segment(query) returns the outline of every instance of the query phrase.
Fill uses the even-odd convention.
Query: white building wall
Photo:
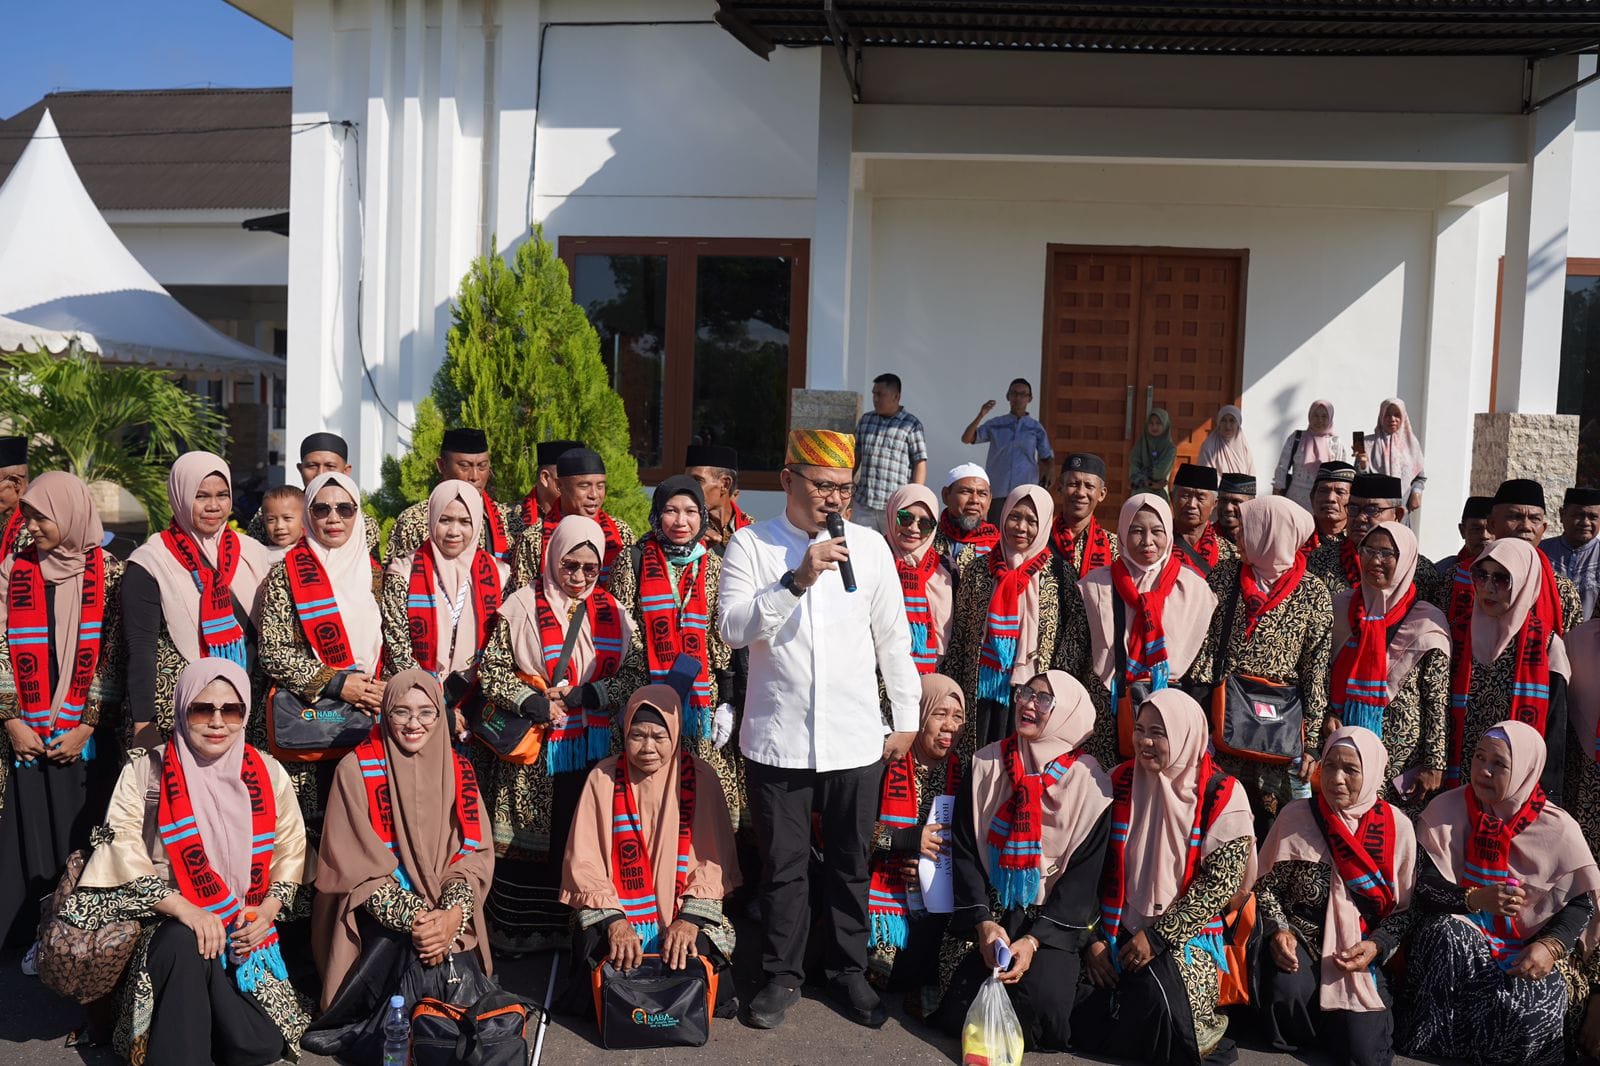
[[[288,282],[289,241],[278,234],[246,231],[241,227],[242,220],[264,212],[234,212],[224,221],[187,221],[174,217],[188,212],[127,212],[113,211],[104,213],[115,234],[157,281],[164,285],[216,285],[285,286]]]

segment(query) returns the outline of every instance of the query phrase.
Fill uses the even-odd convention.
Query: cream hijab
[[[1129,834],[1124,851],[1126,895],[1123,927],[1132,934],[1152,924],[1181,896],[1189,844],[1205,782],[1199,780],[1198,768],[1207,751],[1209,732],[1203,710],[1189,695],[1170,687],[1152,695],[1145,707],[1155,706],[1167,732],[1170,755],[1168,765],[1158,773],[1146,769],[1141,759],[1134,760]],[[1230,840],[1251,839],[1250,859],[1239,889],[1246,889],[1255,882],[1254,820],[1243,787],[1237,781],[1206,832],[1201,849],[1202,859]]]
[[[547,678],[541,637],[537,616],[537,594],[530,584],[518,590],[504,601],[500,614],[508,625],[517,670],[543,678],[551,685],[567,684],[574,686],[592,680],[597,658],[592,634],[586,624],[582,624],[565,678]],[[582,599],[572,599],[560,588],[559,573],[561,561],[576,549],[587,546],[592,549],[597,563],[604,558],[604,535],[598,523],[589,517],[570,515],[561,519],[553,532],[545,553],[540,585],[547,602],[565,631],[568,625],[583,623],[576,612],[590,596],[611,596],[596,580]],[[629,613],[618,608],[623,646],[628,647],[633,629]]]
[[[1362,939],[1360,913],[1342,878],[1331,869],[1329,895],[1325,915],[1325,939],[1320,965],[1320,1004],[1323,1009],[1373,1012],[1386,1010],[1370,972],[1346,973],[1335,964],[1333,953],[1352,948]],[[1279,862],[1302,861],[1334,867],[1333,855],[1312,811],[1313,800],[1295,800],[1280,812],[1262,847],[1260,862],[1264,877]],[[1347,746],[1356,753],[1362,772],[1362,788],[1351,806],[1334,812],[1352,834],[1359,826],[1361,818],[1377,804],[1390,756],[1378,736],[1362,727],[1345,727],[1330,733],[1324,748],[1324,755],[1335,746]],[[1395,831],[1394,866],[1388,873],[1395,887],[1397,913],[1409,907],[1416,876],[1416,836],[1409,819],[1396,809],[1393,820]]]
[[[1413,480],[1424,475],[1423,449],[1420,441],[1414,431],[1405,402],[1396,396],[1384,400],[1380,405],[1377,422],[1369,451],[1369,460],[1373,471],[1398,478],[1401,482],[1402,492],[1409,495]],[[1401,417],[1401,428],[1393,435],[1383,429],[1384,413],[1391,407],[1397,408]]]
[[[1081,754],[1056,785],[1044,791],[1042,799],[1041,843],[1043,863],[1036,905],[1044,902],[1065,869],[1073,853],[1087,839],[1112,799],[1110,781],[1094,758]],[[1081,684],[1064,671],[1052,670],[1042,673],[1056,702],[1038,740],[1018,744],[1026,773],[1036,774],[1053,760],[1081,747],[1093,733],[1095,713],[1092,702]],[[974,755],[971,768],[974,828],[977,841],[984,841],[992,818],[1013,793],[1011,775],[1002,754],[1001,742],[986,746]]]
[[[1443,612],[1418,596],[1403,621],[1385,617],[1413,583],[1418,557],[1418,546],[1414,533],[1402,523],[1383,522],[1368,533],[1368,538],[1381,529],[1391,538],[1399,555],[1390,589],[1384,590],[1369,585],[1364,577],[1358,588],[1343,590],[1334,597],[1332,646],[1335,657],[1350,639],[1349,604],[1358,591],[1362,596],[1368,616],[1384,615],[1386,627],[1391,630],[1387,644],[1388,666],[1386,680],[1392,700],[1420,660],[1429,650],[1439,650],[1448,655],[1452,651],[1447,619]]]
[[[1241,519],[1239,546],[1244,564],[1250,566],[1258,582],[1265,587],[1273,586],[1279,578],[1293,569],[1300,548],[1316,529],[1309,511],[1285,497],[1269,496],[1242,502],[1240,506]]]
[[[927,516],[936,522],[940,515],[939,503],[932,490],[921,484],[907,484],[890,495],[884,510],[884,532],[895,560],[915,566],[920,564],[931,550],[937,535],[937,528],[926,537],[918,547],[909,552],[901,551],[896,542],[896,511],[918,505],[927,509]],[[941,656],[948,652],[952,621],[953,587],[951,576],[943,565],[935,566],[925,585],[931,615]]]
[[[1201,447],[1197,461],[1198,465],[1211,467],[1222,473],[1240,473],[1254,476],[1256,468],[1253,452],[1243,429],[1242,412],[1237,406],[1224,405],[1218,410],[1214,426]],[[1229,441],[1222,436],[1219,426],[1223,417],[1230,414],[1236,419],[1239,428],[1233,440]]]
[[[1505,614],[1496,619],[1481,610],[1476,597],[1470,623],[1472,655],[1479,663],[1492,664],[1503,654],[1521,630],[1542,589],[1543,565],[1538,550],[1520,539],[1504,538],[1489,542],[1473,563],[1491,558],[1509,571],[1511,582],[1511,606]],[[1571,672],[1565,647],[1559,632],[1560,618],[1552,627],[1548,652],[1551,671],[1566,677]]]
[[[1003,506],[1000,525],[1001,539],[994,551],[1003,553],[1009,568],[1018,569],[1048,547],[1054,519],[1054,502],[1049,492],[1039,485],[1022,485],[1012,490]],[[1012,674],[1013,684],[1023,684],[1038,674],[1038,665],[1039,585],[1044,569],[1032,577],[1019,599],[1019,632]],[[1034,538],[1020,554],[1012,550],[1005,532],[1006,518],[1024,498],[1030,502],[1037,513],[1038,525]]]
[[[377,670],[383,647],[382,616],[373,591],[373,573],[371,557],[367,552],[366,517],[361,509],[359,488],[347,474],[328,472],[316,477],[305,489],[302,518],[305,542],[322,565],[332,588],[337,607],[359,669],[369,673]],[[330,484],[341,490],[358,509],[345,543],[335,549],[327,546],[315,537],[311,509],[318,494]]]
[[[61,542],[50,551],[37,553],[40,575],[46,586],[53,586],[53,646],[57,667],[57,677],[51,699],[52,718],[58,711],[71,686],[81,620],[83,579],[90,552],[101,547],[103,527],[86,485],[72,473],[51,470],[32,480],[21,501],[59,527]],[[0,562],[0,634],[7,629],[10,583],[16,557],[13,553]]]
[[[201,536],[193,524],[193,504],[202,482],[211,475],[221,476],[232,490],[231,472],[225,460],[211,453],[190,451],[175,460],[168,478],[168,497],[175,524],[194,539],[207,563],[214,566],[222,539],[231,535],[238,539],[240,560],[230,587],[234,598],[253,622],[259,618],[260,590],[274,562],[271,552],[254,538],[235,534],[226,524],[211,536]],[[128,561],[138,565],[157,581],[167,633],[177,651],[189,662],[202,658],[200,638],[200,595],[193,577],[162,542],[158,532],[132,553]]]
[[[1154,493],[1141,493],[1129,498],[1120,511],[1118,526],[1119,543],[1123,546],[1120,559],[1140,593],[1155,587],[1172,553],[1173,522],[1169,503]],[[1171,679],[1183,678],[1204,641],[1217,601],[1206,580],[1190,567],[1180,567],[1177,581],[1164,603],[1162,622]],[[1115,590],[1111,566],[1096,568],[1077,582],[1084,603],[1091,637],[1091,667],[1101,682],[1109,688],[1117,667],[1113,643]],[[1168,547],[1150,568],[1139,565],[1129,553],[1129,534],[1135,517],[1146,508],[1155,513],[1169,537]]]

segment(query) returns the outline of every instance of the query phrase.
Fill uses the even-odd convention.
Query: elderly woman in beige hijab
[[[118,769],[121,745],[114,713],[121,687],[123,658],[118,594],[123,565],[102,548],[103,530],[86,485],[71,473],[51,471],[34,478],[18,505],[31,541],[0,564],[0,756],[0,939],[12,926],[20,910],[49,893],[72,851],[88,845],[88,833]]]
[[[392,677],[384,688],[381,719],[369,737],[338,764],[321,841],[313,938],[321,953],[323,1014],[304,1040],[307,1050],[362,1062],[382,1050],[361,1042],[378,1033],[369,1021],[388,1005],[388,995],[404,987],[426,989],[432,979],[425,971],[441,966],[452,952],[467,955],[456,966],[476,965],[487,976],[493,971],[481,909],[493,877],[494,859],[471,761],[454,750],[440,683],[428,672],[411,668]]]
[[[498,714],[528,719],[539,753],[531,761],[505,762],[480,745],[479,766],[487,811],[496,828],[497,877],[487,905],[497,950],[528,951],[563,935],[567,919],[555,893],[572,818],[589,769],[612,752],[614,694],[611,690],[632,635],[629,615],[599,582],[605,544],[602,529],[593,519],[572,514],[560,520],[547,544],[539,580],[516,591],[504,603],[478,669],[483,693]]]
[[[133,745],[153,748],[170,734],[173,684],[185,665],[209,657],[228,658],[257,679],[251,703],[264,691],[256,660],[261,589],[274,561],[269,550],[253,538],[241,536],[228,526],[232,510],[231,472],[224,458],[207,452],[188,452],[174,462],[167,483],[172,522],[131,554],[125,570],[121,601],[128,657],[126,706]],[[255,735],[265,738],[258,721]]]
[[[1380,798],[1390,757],[1376,734],[1361,726],[1345,726],[1330,734],[1323,754],[1319,794],[1293,802],[1280,813],[1263,845],[1255,891],[1265,948],[1256,963],[1256,1007],[1274,1048],[1291,1053],[1308,1046],[1326,1047],[1347,1066],[1385,1066],[1393,1060],[1393,1007],[1382,966],[1398,950],[1411,925],[1417,850],[1412,824],[1402,811]]]
[[[633,693],[622,716],[623,753],[603,759],[587,774],[564,855],[561,900],[578,913],[574,955],[591,970],[606,961],[623,973],[641,966],[644,954],[659,954],[665,967],[679,971],[703,957],[718,976],[716,1016],[731,1017],[738,1008],[731,973],[733,928],[722,908],[726,895],[741,883],[730,817],[714,767],[681,749],[682,715],[680,696],[668,685],[647,685]]]

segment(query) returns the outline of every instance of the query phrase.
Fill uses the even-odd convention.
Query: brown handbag
[[[90,931],[65,922],[59,915],[67,898],[75,891],[91,854],[82,848],[70,854],[65,870],[41,914],[36,959],[38,975],[45,985],[60,994],[87,1005],[113,992],[124,978],[144,925],[137,920],[113,921]],[[160,758],[152,753],[155,762],[145,797],[145,826],[152,826],[159,800]]]

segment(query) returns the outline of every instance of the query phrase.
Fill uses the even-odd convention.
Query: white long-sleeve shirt
[[[858,768],[881,759],[885,732],[879,705],[876,672],[881,671],[890,702],[894,731],[916,731],[919,727],[920,679],[911,657],[910,637],[901,590],[890,550],[882,535],[862,525],[846,524],[846,536],[858,589],[847,593],[838,571],[827,571],[799,598],[778,583],[785,572],[798,568],[809,545],[829,534],[810,535],[797,528],[785,515],[740,529],[730,541],[722,565],[719,633],[730,647],[751,649],[740,746],[745,757],[767,766],[825,771]]]

